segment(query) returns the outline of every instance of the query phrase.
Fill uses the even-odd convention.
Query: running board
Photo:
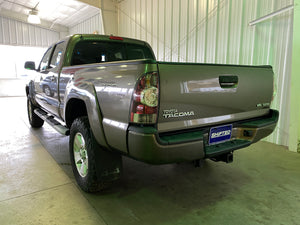
[[[55,119],[53,115],[51,115],[40,109],[35,109],[34,112],[37,115],[46,122],[57,131],[61,134],[64,135],[68,135],[70,134],[70,130],[65,126],[60,123],[60,122]]]

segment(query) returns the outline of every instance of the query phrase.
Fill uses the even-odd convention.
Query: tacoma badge
[[[163,117],[166,118],[174,118],[183,117],[190,116],[194,116],[194,111],[182,112],[178,112],[178,110],[176,109],[170,109],[168,110],[163,110]]]

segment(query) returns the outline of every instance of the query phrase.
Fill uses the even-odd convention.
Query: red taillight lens
[[[134,92],[131,105],[130,122],[137,123],[147,124],[151,124],[156,123],[157,118],[158,106],[159,84],[158,79],[158,75],[155,71],[144,75],[139,79]]]
[[[122,41],[125,40],[121,37],[115,36],[110,36],[109,39],[114,40],[118,40]]]

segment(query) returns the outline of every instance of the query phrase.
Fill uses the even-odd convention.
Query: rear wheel
[[[104,174],[111,169],[103,162],[113,163],[113,160],[118,158],[110,158],[113,154],[104,150],[103,150],[96,140],[93,134],[89,124],[88,118],[86,116],[75,119],[71,127],[69,144],[70,158],[73,172],[76,180],[81,189],[87,192],[96,192],[101,190],[107,187],[111,182],[111,180],[104,179],[104,178],[100,173]]]
[[[29,97],[27,99],[27,107],[28,119],[31,126],[35,128],[39,128],[43,126],[44,122],[44,120],[42,120],[39,116],[34,113],[34,109],[36,108],[32,103]]]

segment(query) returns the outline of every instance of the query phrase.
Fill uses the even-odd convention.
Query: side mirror
[[[35,70],[35,62],[31,61],[26,61],[24,67],[26,69],[31,70]]]

